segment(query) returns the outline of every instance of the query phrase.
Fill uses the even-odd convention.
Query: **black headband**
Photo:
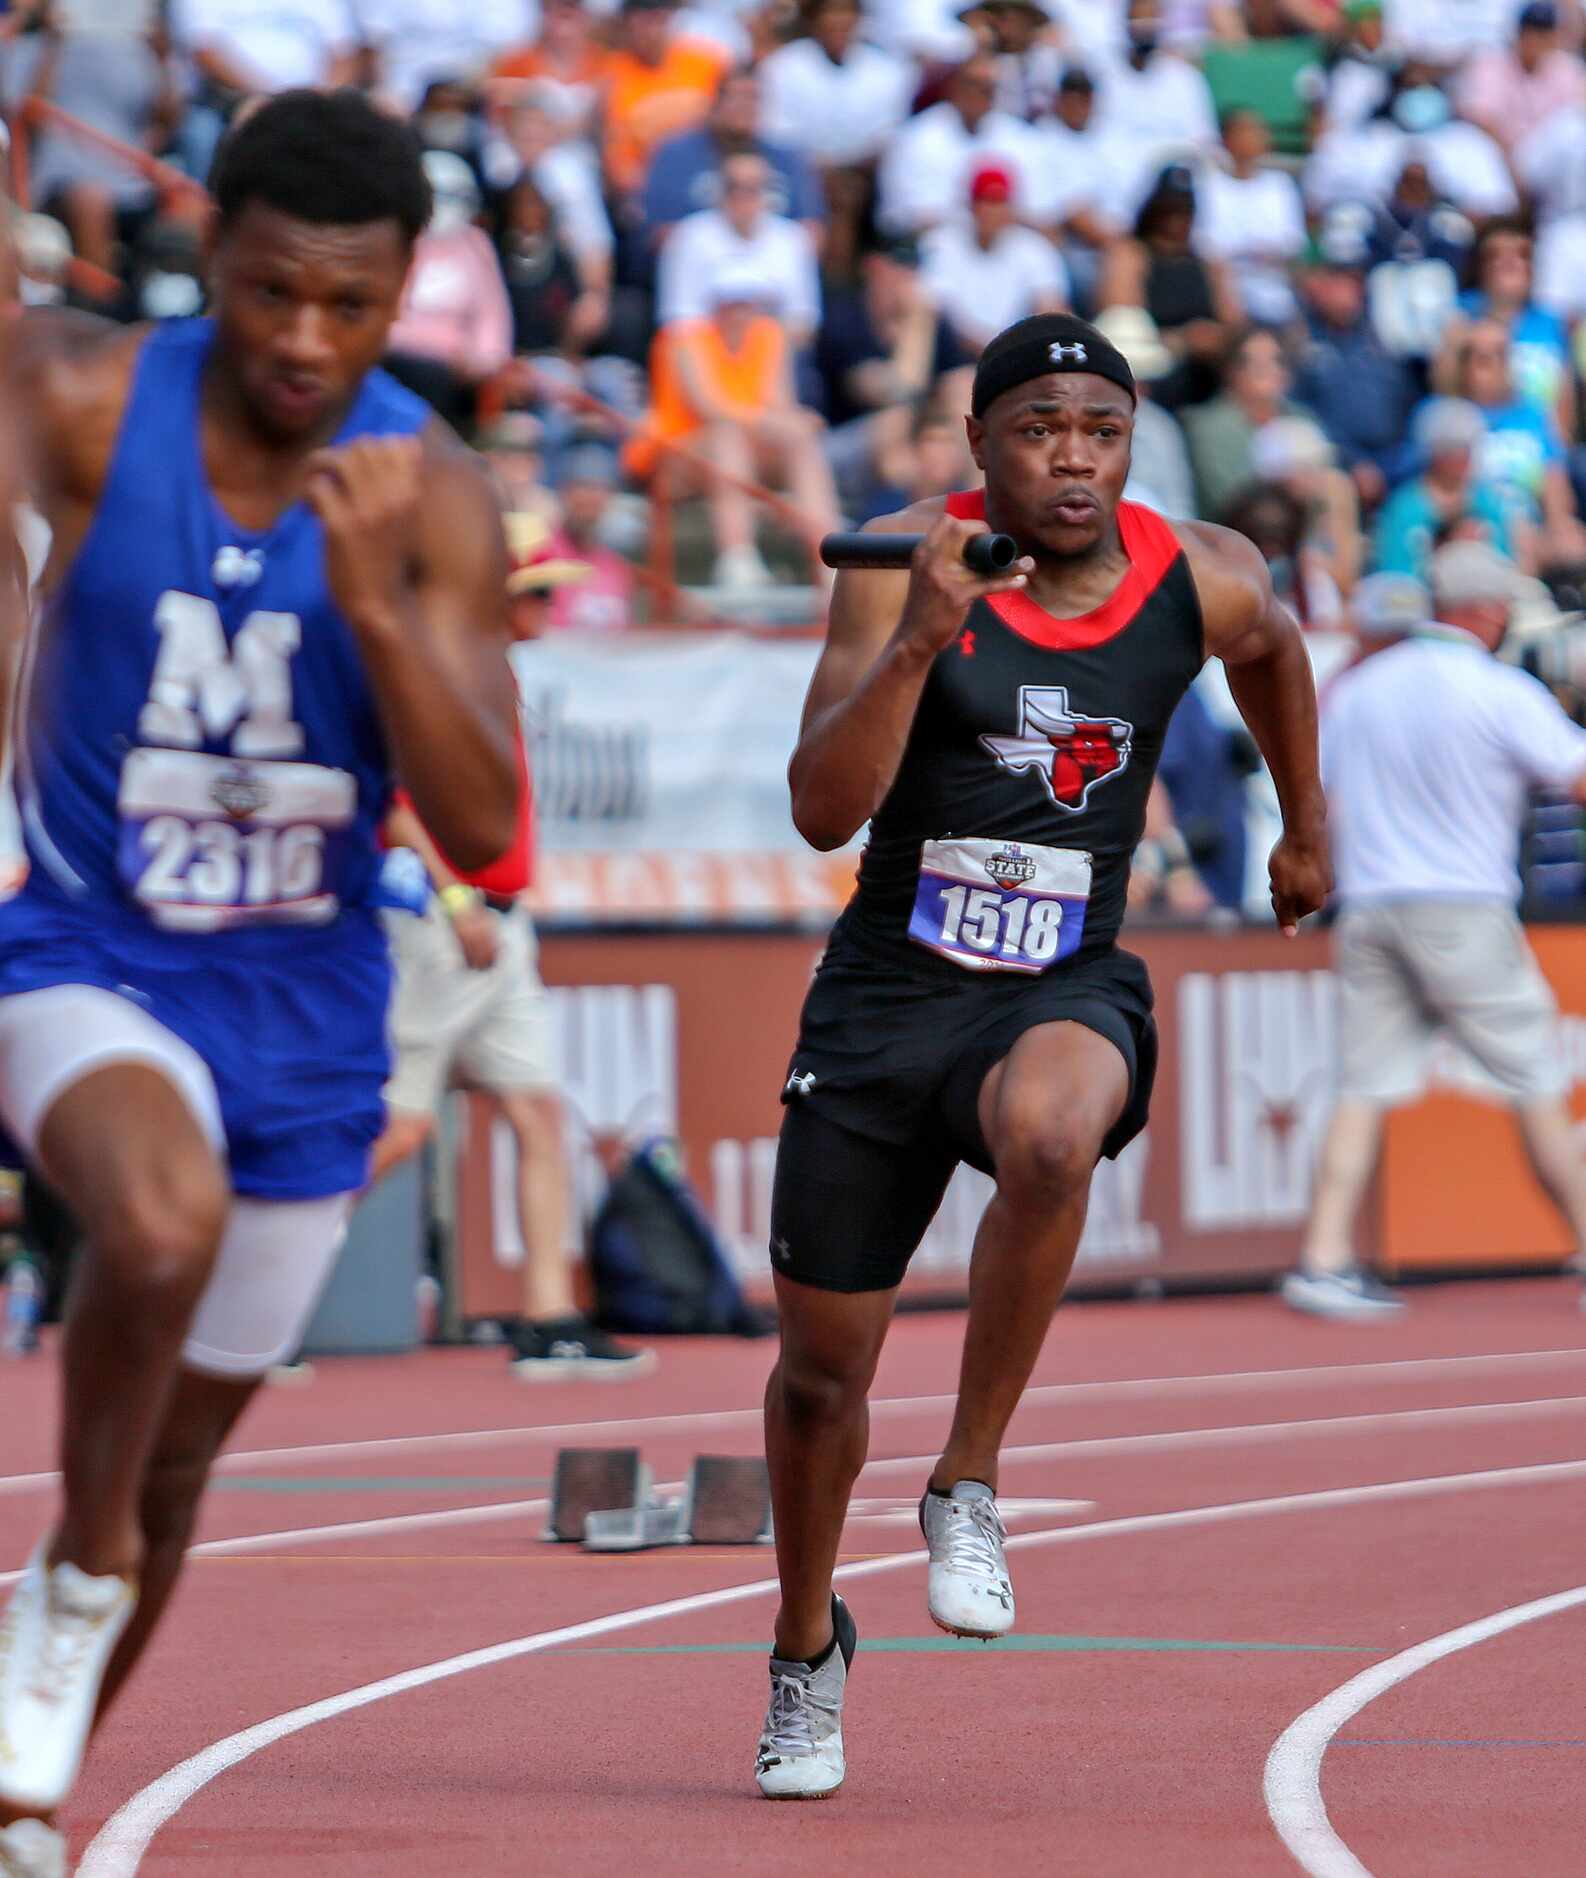
[[[1089,373],[1108,379],[1136,400],[1135,377],[1121,352],[1093,325],[1069,314],[1038,314],[1017,322],[991,341],[981,355],[974,377],[971,410],[978,420],[995,399],[1015,386],[1054,373]]]

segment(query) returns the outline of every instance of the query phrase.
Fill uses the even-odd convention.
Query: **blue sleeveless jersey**
[[[391,792],[390,763],[355,638],[328,591],[321,525],[306,504],[293,504],[268,531],[242,529],[219,507],[202,466],[199,389],[213,327],[202,319],[156,327],[141,348],[108,479],[82,545],[36,626],[22,676],[15,775],[30,872],[21,893],[0,908],[0,996],[61,984],[94,984],[133,998],[207,1060],[219,1089],[235,1190],[271,1198],[312,1198],[360,1186],[382,1114],[389,962],[374,905],[381,857],[376,834]],[[430,409],[378,370],[367,377],[336,439],[421,431]]]

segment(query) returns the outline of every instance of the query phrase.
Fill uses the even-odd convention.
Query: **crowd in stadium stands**
[[[646,509],[659,489],[697,518],[695,585],[751,619],[769,591],[814,579],[787,518],[751,493],[770,484],[818,531],[974,480],[960,423],[975,355],[995,331],[1028,312],[1068,306],[1098,321],[1130,359],[1142,385],[1130,494],[1172,515],[1226,521],[1256,541],[1311,638],[1321,678],[1351,654],[1357,585],[1378,570],[1416,576],[1451,536],[1488,539],[1552,590],[1579,593],[1586,564],[1586,435],[1577,387],[1586,363],[1586,83],[1577,0],[1044,0],[265,0],[12,0],[0,26],[2,96],[15,135],[28,137],[29,212],[19,225],[27,294],[134,318],[179,316],[202,308],[201,197],[161,187],[116,152],[136,145],[200,181],[226,124],[255,97],[294,85],[359,84],[412,121],[426,148],[436,202],[393,337],[392,369],[491,455],[509,512],[537,516],[599,573],[558,597],[555,625],[609,631],[646,615]],[[1239,905],[1246,871],[1224,835],[1255,759],[1213,674],[1181,713],[1163,775],[1211,899]],[[23,109],[29,96],[51,101],[116,144]]]

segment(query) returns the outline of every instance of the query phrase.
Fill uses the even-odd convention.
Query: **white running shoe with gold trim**
[[[77,1775],[97,1705],[101,1683],[113,1650],[131,1616],[137,1599],[133,1584],[118,1576],[90,1576],[67,1562],[46,1570],[42,1546],[29,1562],[0,1621],[0,1798],[14,1808],[50,1813],[65,1800]]]

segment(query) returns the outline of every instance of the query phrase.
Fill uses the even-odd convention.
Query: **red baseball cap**
[[[984,201],[1003,202],[1011,201],[1014,191],[1014,178],[1009,169],[1001,164],[990,163],[979,166],[973,173],[970,185],[970,199],[973,204]]]

